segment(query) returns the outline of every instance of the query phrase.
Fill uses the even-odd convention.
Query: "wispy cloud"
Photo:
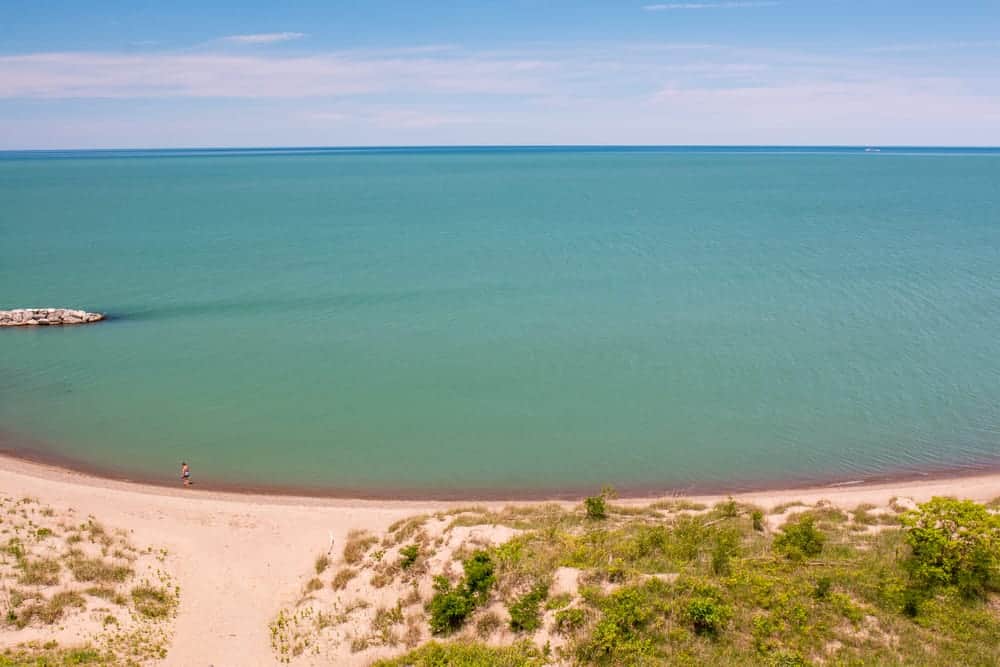
[[[771,7],[776,6],[781,3],[774,1],[730,1],[728,2],[702,2],[672,3],[652,4],[643,6],[643,10],[648,11],[698,10],[711,9],[729,9],[748,8]]]
[[[61,98],[298,98],[376,94],[527,94],[543,92],[550,80],[541,74],[552,65],[540,60],[491,58],[482,56],[442,57],[339,53],[297,57],[264,57],[215,53],[201,54],[145,54],[66,52],[0,56],[0,98],[56,99]]]
[[[295,40],[305,37],[305,33],[297,32],[276,32],[272,33],[267,33],[236,35],[232,35],[221,38],[222,41],[233,43],[246,44],[267,44],[283,42]]]
[[[871,53],[898,53],[970,49],[991,49],[1000,48],[1000,40],[975,40],[971,41],[959,41],[937,42],[892,44],[867,48],[865,51]]]

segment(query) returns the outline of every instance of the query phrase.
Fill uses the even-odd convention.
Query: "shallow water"
[[[1000,449],[1000,151],[723,150],[442,150],[0,153],[0,307],[65,306],[108,312],[115,318],[98,326],[0,330],[0,430],[30,439],[44,452],[121,474],[174,480],[180,459],[189,459],[197,480],[387,493],[526,492],[613,484],[632,489],[819,479],[849,479],[907,471],[996,463]]]

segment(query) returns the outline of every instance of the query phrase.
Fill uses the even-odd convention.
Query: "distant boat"
[[[867,152],[880,152],[880,149],[878,148],[868,147],[864,149],[866,153]]]

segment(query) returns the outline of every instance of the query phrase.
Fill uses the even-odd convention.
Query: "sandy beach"
[[[267,665],[275,663],[267,627],[278,609],[295,601],[317,555],[330,551],[330,540],[334,539],[333,556],[339,553],[349,532],[360,528],[379,533],[401,518],[471,504],[467,502],[374,501],[347,499],[323,499],[224,493],[199,488],[171,489],[96,478],[79,473],[0,456],[0,491],[11,497],[33,497],[59,511],[71,508],[79,515],[92,515],[108,525],[127,530],[135,541],[167,550],[166,565],[176,578],[181,591],[179,608],[165,665]],[[767,508],[791,501],[811,503],[824,499],[844,509],[866,503],[882,507],[895,497],[921,502],[937,495],[952,495],[984,502],[1000,495],[1000,474],[900,482],[768,491],[735,495],[735,499]],[[692,501],[712,503],[721,496],[694,496]],[[482,505],[496,509],[511,504],[492,500]],[[627,499],[619,504],[640,504],[650,499]]]

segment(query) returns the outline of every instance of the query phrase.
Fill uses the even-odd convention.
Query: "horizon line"
[[[963,149],[1000,150],[1000,145],[958,144],[884,144],[866,143],[796,144],[753,144],[749,143],[723,144],[678,143],[674,144],[606,143],[585,144],[567,143],[539,144],[501,144],[414,144],[272,145],[254,145],[238,146],[212,145],[169,147],[146,146],[138,147],[118,147],[114,146],[96,147],[24,148],[0,148],[0,153],[108,152],[125,152],[154,151],[163,152],[196,151],[258,151],[331,150],[399,150],[444,149],[574,149],[710,148],[838,149]]]

